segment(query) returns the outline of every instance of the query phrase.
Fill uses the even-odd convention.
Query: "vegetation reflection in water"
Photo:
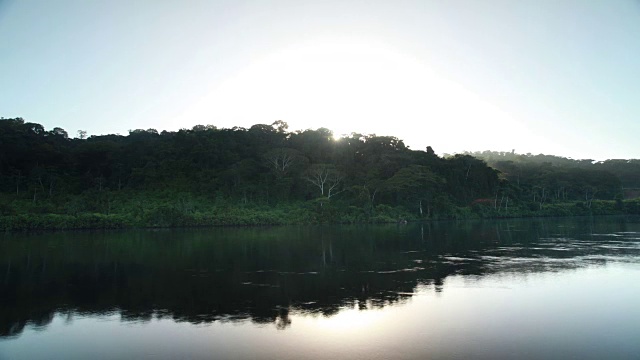
[[[372,309],[403,302],[412,297],[419,288],[440,292],[447,277],[454,275],[484,276],[488,274],[546,272],[617,261],[637,261],[640,251],[637,219],[609,218],[585,218],[567,220],[547,219],[463,222],[441,222],[400,226],[287,227],[263,228],[223,228],[188,230],[106,232],[73,232],[32,235],[5,235],[0,242],[0,265],[3,271],[0,295],[0,336],[18,337],[27,325],[43,328],[58,314],[95,315],[119,314],[123,322],[165,318],[197,324],[224,321],[248,320],[260,324],[274,324],[279,330],[291,326],[290,312],[333,316],[343,309]]]

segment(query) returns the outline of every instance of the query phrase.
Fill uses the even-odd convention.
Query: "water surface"
[[[243,228],[100,232],[73,232],[38,234],[6,234],[0,238],[0,359],[126,359],[130,358],[313,359],[340,358],[363,359],[482,358],[635,358],[640,352],[640,284],[640,221],[636,218],[603,217],[597,218],[512,220],[373,226]]]

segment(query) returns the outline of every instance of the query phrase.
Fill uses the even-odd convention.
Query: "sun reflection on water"
[[[294,326],[314,328],[317,334],[337,336],[346,335],[353,336],[364,331],[369,332],[379,330],[388,322],[389,313],[368,304],[362,307],[356,302],[354,306],[341,308],[338,313],[328,316],[323,315],[309,316],[310,315],[295,316],[293,321]]]

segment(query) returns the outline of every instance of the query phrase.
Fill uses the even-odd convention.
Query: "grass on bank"
[[[508,218],[522,217],[640,214],[640,199],[621,201],[595,200],[591,203],[575,202],[549,203],[541,206],[535,203],[522,203],[513,205],[508,208],[496,208],[490,204],[477,204],[461,207],[446,203],[420,216],[418,209],[410,209],[400,206],[394,207],[382,204],[355,206],[333,200],[317,199],[307,201],[276,204],[259,204],[217,197],[209,198],[184,193],[158,192],[152,193],[124,192],[91,192],[73,196],[61,196],[36,200],[4,194],[0,196],[0,230],[6,231],[27,230],[100,229],[158,227],[238,226],[261,225],[316,224],[392,223],[404,220],[411,221],[450,219]]]

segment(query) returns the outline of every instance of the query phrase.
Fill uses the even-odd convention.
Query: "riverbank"
[[[128,195],[98,200],[98,206],[90,204],[86,199],[76,197],[36,203],[22,199],[9,201],[5,198],[1,205],[0,231],[94,229],[231,226],[296,225],[329,224],[394,223],[401,221],[428,221],[433,220],[550,217],[604,215],[640,214],[640,200],[613,201],[595,200],[590,203],[580,202],[570,202],[543,204],[524,203],[506,208],[488,204],[476,204],[466,207],[450,206],[421,215],[414,209],[384,205],[361,207],[352,206],[336,201],[315,200],[274,205],[264,204],[259,205],[218,200],[210,201],[206,199],[186,196],[170,197],[154,196],[146,199],[133,193]]]

